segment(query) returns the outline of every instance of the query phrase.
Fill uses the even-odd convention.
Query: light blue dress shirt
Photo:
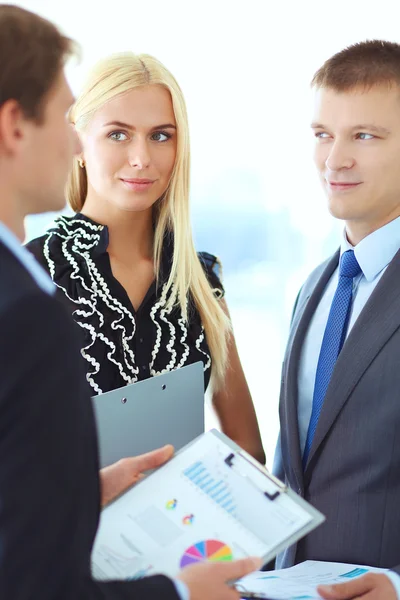
[[[354,247],[354,252],[362,271],[360,275],[354,279],[352,304],[347,336],[383,274],[400,247],[400,217],[399,217],[366,237]],[[313,395],[318,361],[324,334],[331,306],[338,282],[339,272],[338,267],[330,279],[312,319],[304,342],[299,365],[298,386],[299,393],[298,402],[298,419],[301,450],[303,453],[312,410]],[[396,589],[397,595],[400,600],[400,576],[393,572],[387,573]],[[344,232],[340,253],[353,249]]]
[[[54,283],[46,272],[36,260],[32,254],[22,246],[18,238],[0,221],[0,240],[25,268],[43,291],[49,295],[53,295],[56,289]],[[188,588],[185,583],[179,580],[173,580],[178,594],[182,600],[190,600],[190,596]]]
[[[55,294],[55,287],[50,277],[30,252],[23,247],[16,235],[12,232],[0,221],[0,240],[25,268],[43,291],[50,295]]]
[[[177,592],[181,599],[182,600],[190,600],[190,596],[188,587],[186,585],[183,581],[178,580],[174,580],[174,582]]]

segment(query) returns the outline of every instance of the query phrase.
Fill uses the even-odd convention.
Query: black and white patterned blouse
[[[161,274],[158,285],[154,281],[136,313],[124,288],[113,275],[107,250],[108,244],[108,229],[81,214],[71,217],[63,216],[58,218],[51,229],[44,235],[30,242],[27,247],[45,268],[58,287],[58,296],[67,306],[83,335],[81,352],[85,362],[88,381],[94,393],[102,393],[168,371],[199,361],[204,363],[205,389],[210,379],[211,357],[198,311],[193,301],[189,299],[189,322],[185,323],[180,308],[167,309],[166,282],[169,276],[174,242],[166,238],[163,250]],[[210,284],[219,299],[225,294],[219,277],[219,264],[215,256],[203,252],[198,255]]]

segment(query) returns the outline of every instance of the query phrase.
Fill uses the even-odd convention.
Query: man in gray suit
[[[281,432],[274,465],[275,474],[327,516],[325,523],[277,559],[277,569],[310,559],[363,564],[389,568],[388,575],[368,575],[345,585],[319,591],[326,598],[355,598],[395,600],[400,597],[400,214],[400,45],[377,40],[353,45],[330,58],[313,77],[316,99],[313,129],[315,137],[315,162],[326,193],[331,214],[346,224],[340,249],[309,276],[297,297],[283,367],[280,403]]]

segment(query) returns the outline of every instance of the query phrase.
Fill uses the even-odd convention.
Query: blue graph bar
[[[223,485],[223,487],[219,489],[218,490],[218,491],[213,494],[210,494],[212,498],[216,500],[218,503],[218,498],[225,494],[227,488],[226,485]],[[223,483],[222,481],[221,483]]]
[[[183,471],[183,474],[216,503],[228,513],[235,516],[236,505],[229,489],[225,481],[221,479],[217,480],[209,473],[207,469],[201,461],[198,461]]]
[[[219,481],[209,489],[208,488],[207,493],[209,493],[216,490],[216,488],[222,484],[222,481]]]
[[[210,477],[208,473],[207,473],[204,475],[203,473],[201,477],[197,478],[197,480],[196,482],[199,487],[202,487],[202,485],[207,479],[208,483],[210,481]]]
[[[199,487],[204,490],[214,482],[214,480],[208,475],[207,474],[206,480],[200,483],[199,481]]]
[[[230,492],[229,492],[227,493],[223,496],[223,497],[218,500],[219,505],[220,504],[223,504],[227,499],[228,498],[230,497]]]
[[[206,470],[204,467],[197,470],[197,471],[189,476],[189,478],[195,482],[197,482],[198,479]]]
[[[194,473],[198,468],[198,467],[202,465],[202,463],[200,462],[198,462],[196,463],[184,471],[184,474],[187,476]]]

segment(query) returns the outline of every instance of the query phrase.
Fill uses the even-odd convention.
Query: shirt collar
[[[341,246],[341,255],[346,251],[350,249],[354,249],[355,256],[367,281],[371,282],[392,260],[400,247],[400,216],[394,220],[367,236],[354,247],[350,243],[347,238],[345,229],[344,231]]]
[[[72,217],[62,217],[55,220],[56,226],[59,220],[61,221],[67,219],[72,226],[77,225],[78,227],[83,223],[89,226],[93,226],[98,228],[99,237],[97,245],[93,248],[92,252],[95,257],[103,255],[107,253],[109,242],[109,236],[108,227],[97,222],[82,213],[77,213]],[[166,232],[164,237],[161,261],[161,267],[159,275],[159,280],[165,282],[168,278],[172,268],[174,247],[174,236],[172,231]],[[83,234],[78,231],[79,236]],[[54,230],[53,227],[50,231]]]
[[[36,260],[32,254],[22,246],[20,242],[13,232],[11,231],[0,221],[0,240],[30,274],[40,288],[46,293],[50,295],[55,294],[55,286],[51,279],[46,272]]]

